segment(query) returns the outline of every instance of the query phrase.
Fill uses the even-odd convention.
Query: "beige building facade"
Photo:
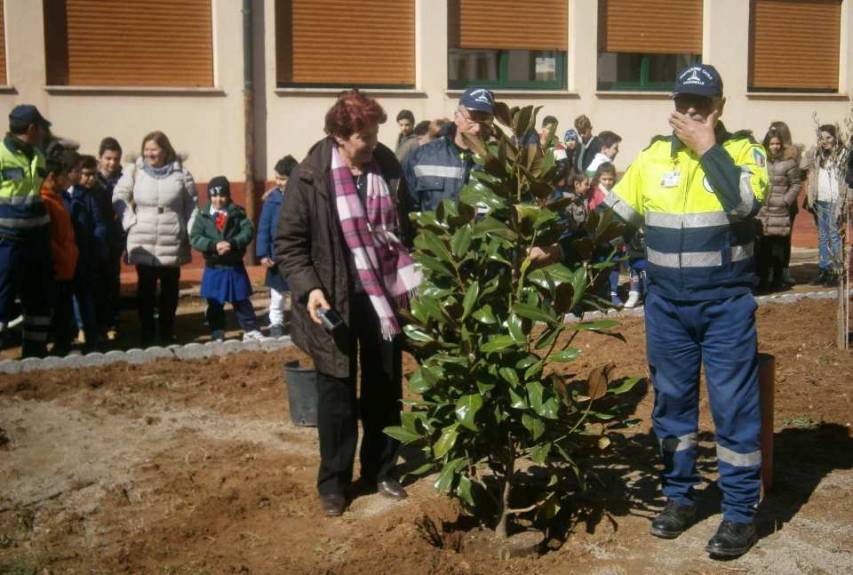
[[[79,141],[83,151],[94,153],[102,136],[115,136],[128,152],[138,153],[143,135],[156,128],[168,133],[176,149],[189,155],[187,165],[200,183],[222,173],[234,182],[245,181],[246,121],[242,0],[209,0],[209,34],[198,41],[209,43],[209,68],[193,86],[180,86],[182,71],[158,87],[157,67],[175,69],[168,54],[123,42],[123,32],[107,26],[96,29],[96,38],[117,38],[110,49],[117,52],[127,49],[145,52],[135,66],[145,85],[131,81],[92,85],[116,77],[107,68],[105,80],[85,79],[85,85],[74,85],[75,69],[101,66],[105,59],[79,57],[77,8],[84,0],[67,0],[68,74],[55,73],[55,48],[47,49],[46,3],[38,0],[3,0],[6,85],[0,88],[0,109],[7,111],[20,102],[34,103],[53,124],[56,133]],[[853,79],[853,51],[849,42],[853,27],[852,0],[828,1],[835,6],[837,20],[828,20],[834,35],[819,58],[837,58],[837,77],[829,90],[761,90],[750,86],[755,64],[750,56],[756,6],[772,0],[695,0],[700,11],[701,53],[692,57],[716,66],[724,77],[727,102],[723,119],[730,129],[752,129],[760,139],[771,121],[784,119],[790,126],[796,143],[814,142],[814,115],[831,124],[851,114],[850,90]],[[611,129],[624,137],[616,168],[624,170],[631,158],[655,135],[669,132],[666,119],[672,107],[668,90],[614,90],[601,88],[602,67],[609,64],[601,57],[602,23],[606,0],[556,0],[566,30],[557,32],[566,48],[555,60],[536,59],[536,72],[556,77],[555,87],[495,88],[498,98],[514,106],[529,103],[543,106],[541,113],[558,117],[561,134],[578,114],[588,114],[596,131]],[[289,40],[284,24],[294,21],[301,11],[325,4],[322,0],[284,0],[253,0],[253,100],[255,180],[271,180],[274,162],[287,152],[300,159],[322,135],[323,116],[347,80],[341,77],[331,85],[281,81],[282,45]],[[380,100],[390,119],[380,130],[380,139],[392,148],[398,132],[394,118],[400,109],[410,109],[418,120],[451,116],[462,88],[451,88],[448,48],[457,41],[448,23],[465,0],[381,0],[381,5],[404,8],[399,21],[411,39],[411,72],[407,85],[364,88]],[[372,34],[361,26],[341,26],[347,15],[328,26],[341,38],[321,60],[347,59],[347,43],[371,43]],[[114,11],[112,22],[133,16],[127,11],[146,2],[99,1],[100,10]],[[369,6],[373,3],[336,0],[328,4],[337,15],[341,6]],[[384,59],[388,45],[375,47],[376,67],[391,66]],[[647,24],[637,18],[636,29],[641,36]],[[280,10],[293,10],[294,18],[282,19]],[[181,1],[149,4],[181,6]],[[525,10],[525,3],[515,3],[513,10]],[[193,37],[198,25],[184,31]],[[370,67],[373,62],[362,60],[358,65]],[[784,61],[788,55],[780,50],[779,59]],[[59,76],[64,84],[50,83]]]

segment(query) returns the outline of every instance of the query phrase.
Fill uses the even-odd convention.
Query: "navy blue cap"
[[[494,96],[491,90],[479,88],[469,88],[464,92],[458,103],[463,106],[468,110],[484,112],[492,115],[494,111]]]
[[[230,184],[228,180],[225,176],[216,176],[209,181],[207,188],[209,197],[220,196],[230,197]]]
[[[572,140],[580,142],[580,138],[578,132],[574,129],[569,129],[564,133],[563,140],[565,142],[569,142],[567,141]]]
[[[34,105],[22,104],[13,108],[9,115],[9,119],[10,125],[27,126],[33,124],[37,124],[48,129],[52,124],[45,119]]]
[[[713,97],[722,96],[723,92],[723,81],[715,67],[708,64],[697,64],[689,67],[681,71],[677,76],[673,93],[674,96],[682,94],[689,94],[707,97]]]

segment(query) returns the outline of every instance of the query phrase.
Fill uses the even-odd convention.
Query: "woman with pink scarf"
[[[317,484],[324,515],[342,515],[353,494],[352,480],[359,416],[364,430],[360,451],[360,487],[400,500],[408,496],[393,474],[399,443],[382,432],[386,426],[399,425],[402,390],[402,336],[397,312],[420,282],[420,276],[399,237],[399,219],[396,198],[405,195],[405,181],[394,152],[378,142],[378,127],[388,119],[380,104],[357,90],[342,93],[325,117],[325,137],[314,145],[289,179],[277,229],[276,248],[280,269],[293,291],[293,337],[296,344],[313,358],[318,375],[318,428],[321,458]],[[355,380],[360,370],[360,386]]]

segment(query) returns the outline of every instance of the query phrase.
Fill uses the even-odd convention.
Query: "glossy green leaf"
[[[456,493],[464,503],[473,508],[475,504],[472,493],[472,482],[466,475],[460,475],[458,484],[456,489]]]
[[[491,353],[505,350],[517,344],[511,336],[503,335],[498,335],[491,338],[484,344],[480,347],[480,351],[487,353]]]
[[[468,251],[472,241],[473,229],[470,224],[466,224],[457,230],[454,234],[451,241],[451,251],[456,258],[461,259],[465,256]]]
[[[531,460],[539,465],[543,465],[546,461],[551,449],[551,442],[546,442],[541,444],[537,445],[531,449],[530,454]]]
[[[486,325],[493,325],[497,323],[497,320],[490,304],[487,304],[477,309],[471,314],[473,318],[477,321]]]
[[[428,230],[421,230],[421,231],[418,237],[422,242],[424,247],[432,253],[435,257],[444,262],[452,262],[453,258],[445,243],[435,234]]]
[[[420,435],[408,430],[401,426],[390,426],[383,429],[383,432],[387,435],[399,441],[404,444],[408,444],[420,439]]]
[[[526,399],[512,388],[508,388],[508,392],[510,399],[510,407],[521,410],[525,410],[529,407]]]
[[[539,439],[543,434],[545,430],[545,424],[540,418],[526,414],[522,415],[522,424],[530,433],[534,441]]]
[[[475,282],[470,284],[465,294],[463,301],[463,312],[462,319],[466,319],[477,302],[479,295],[480,287],[478,283]]]
[[[539,381],[531,381],[526,384],[526,388],[530,406],[538,415],[542,415],[542,408],[544,388]]]
[[[418,342],[427,343],[435,341],[433,337],[422,329],[416,326],[409,324],[403,327],[405,335],[414,341]]]
[[[539,307],[524,303],[517,303],[512,306],[512,311],[520,317],[530,319],[530,320],[543,322],[547,324],[555,323],[557,320],[551,313]]]
[[[459,423],[454,423],[449,426],[444,428],[441,435],[438,440],[433,446],[433,451],[435,459],[440,459],[446,455],[454,446],[458,436],[458,431]]]
[[[550,362],[566,363],[571,362],[578,358],[581,353],[581,349],[575,348],[566,348],[568,349],[553,353],[545,358]]]
[[[601,331],[610,329],[619,325],[619,322],[615,320],[611,320],[603,319],[605,320],[600,320],[588,322],[578,322],[570,325],[571,329],[579,331],[587,330],[590,331]]]
[[[643,378],[641,377],[628,377],[630,378],[625,378],[623,382],[619,385],[608,389],[608,392],[614,395],[619,395],[628,392],[634,388]]]
[[[514,386],[521,384],[516,370],[508,367],[502,367],[497,371],[502,379]]]
[[[440,492],[446,493],[452,488],[457,472],[464,467],[464,459],[460,458],[456,458],[444,464],[434,485],[435,488]]]
[[[475,421],[476,415],[484,403],[481,395],[477,394],[471,394],[460,397],[456,402],[455,411],[457,419],[461,425],[473,431],[479,431]]]

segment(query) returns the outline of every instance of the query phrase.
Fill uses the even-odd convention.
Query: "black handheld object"
[[[319,308],[316,313],[321,320],[325,329],[330,332],[332,332],[341,327],[344,323],[342,318],[339,313],[332,309]]]

